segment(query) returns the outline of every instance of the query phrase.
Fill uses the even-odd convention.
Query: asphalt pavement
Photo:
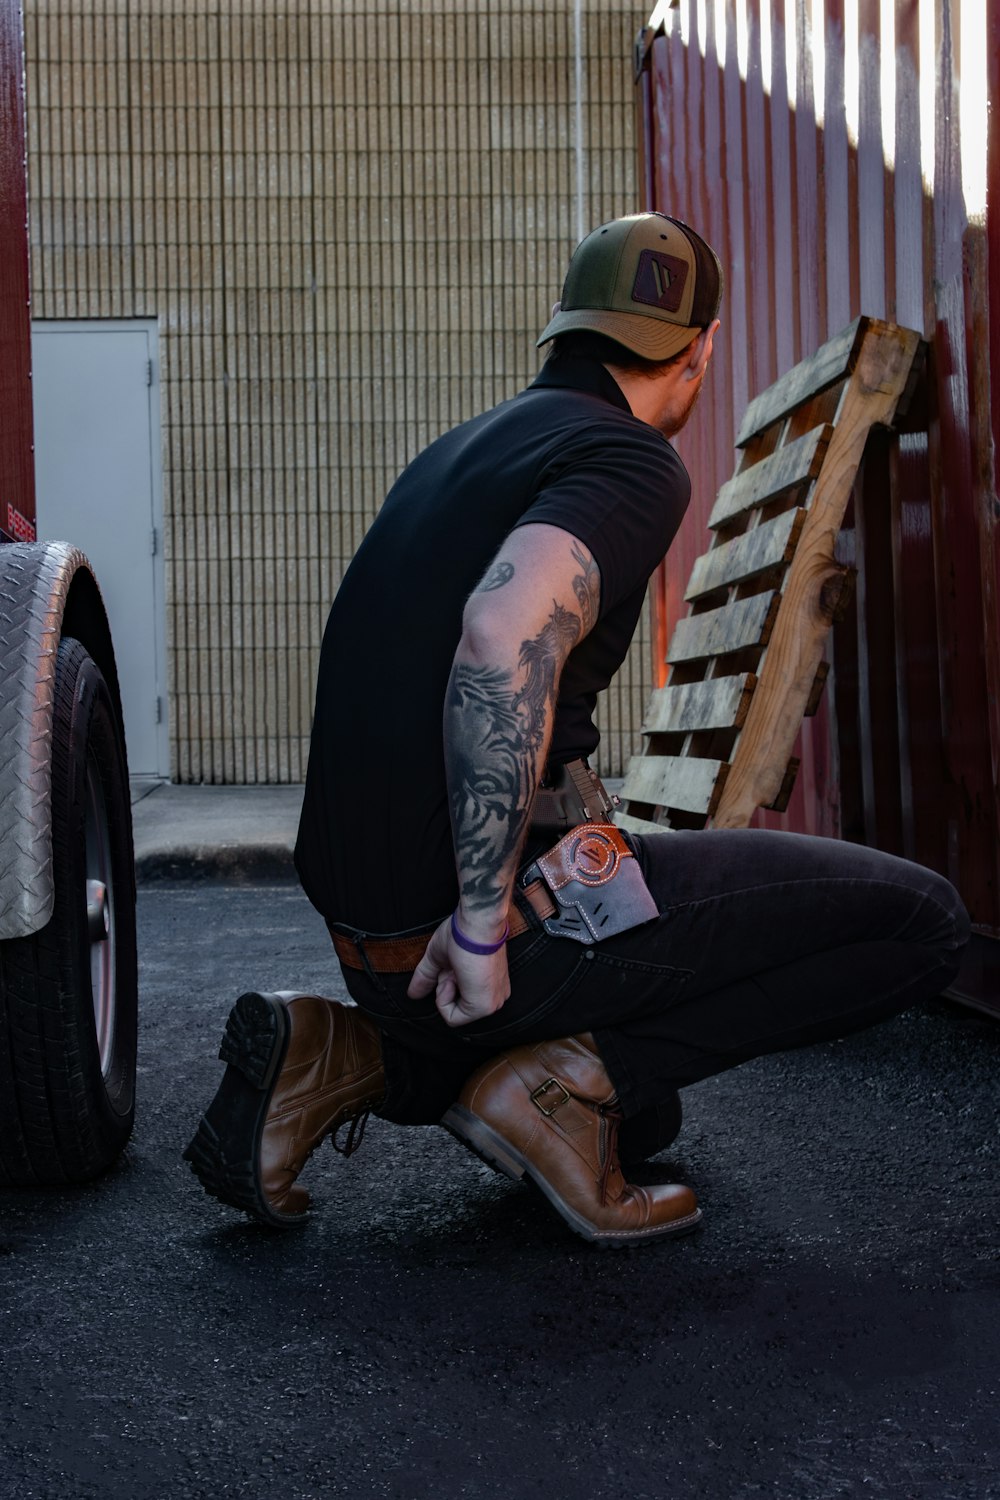
[[[583,1245],[532,1189],[498,1178],[438,1128],[403,1129],[372,1119],[361,1150],[346,1161],[324,1146],[306,1171],[315,1209],[307,1228],[283,1233],[252,1225],[203,1194],[180,1155],[220,1077],[217,1046],[231,1001],[246,988],[298,988],[343,995],[323,924],[291,879],[252,877],[237,855],[228,856],[228,878],[189,853],[183,882],[151,862],[140,887],[141,1020],[138,1117],[132,1145],[109,1176],[82,1189],[0,1197],[0,1495],[5,1500],[182,1500],[235,1496],[264,1500],[539,1500],[854,1500],[1000,1500],[1000,1268],[998,1264],[997,1095],[1000,1025],[939,1001],[857,1037],[755,1062],[684,1091],[685,1127],[661,1166],[696,1187],[706,1218],[698,1235],[611,1253]],[[289,850],[298,789],[271,789],[273,817]]]

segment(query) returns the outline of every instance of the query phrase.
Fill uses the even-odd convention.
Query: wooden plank
[[[819,664],[804,712],[804,717],[813,717],[818,711],[823,691],[830,669],[830,663],[824,660]]]
[[[806,510],[800,507],[786,512],[776,518],[713,548],[696,560],[684,599],[692,601],[726,586],[741,582],[789,562],[794,553],[806,514]]]
[[[833,613],[842,592],[844,569],[835,562],[832,544],[842,524],[870,427],[891,422],[921,340],[916,332],[872,321],[866,334],[793,561],[785,581],[784,595],[769,643],[767,658],[734,754],[730,773],[714,816],[715,827],[744,827],[758,807],[766,807],[778,799],[794,743],[813,687]]]
[[[676,831],[663,824],[636,817],[626,812],[619,811],[614,814],[614,824],[623,830],[639,834],[667,833]]]
[[[752,672],[739,675],[717,678],[654,690],[641,731],[646,734],[686,732],[702,729],[742,727],[757,680]]]
[[[814,428],[797,439],[779,448],[766,458],[735,475],[720,488],[708,522],[710,528],[717,528],[746,511],[797,487],[812,482],[819,473],[833,430],[832,426],[826,424]]]
[[[630,762],[622,793],[624,799],[710,816],[721,794],[729,767],[726,762],[692,757],[646,755],[633,757]]]
[[[812,356],[802,361],[750,402],[745,412],[736,441],[737,448],[743,448],[754,435],[764,430],[819,392],[851,372],[855,366],[866,331],[871,327],[882,328],[889,326],[861,316],[826,343]]]
[[[735,600],[720,608],[684,618],[676,626],[667,655],[667,661],[672,664],[697,660],[767,643],[781,597],[778,591],[770,591],[742,600]]]
[[[788,763],[776,798],[770,805],[768,810],[780,813],[786,812],[792,794],[800,765],[800,758],[793,757]]]

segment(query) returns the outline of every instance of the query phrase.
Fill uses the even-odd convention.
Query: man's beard
[[[680,432],[687,423],[701,394],[704,383],[703,375],[697,382],[685,406],[679,416],[672,414],[669,418],[665,417],[660,429],[664,436],[669,438]]]

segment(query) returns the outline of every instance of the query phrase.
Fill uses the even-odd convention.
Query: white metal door
[[[121,684],[130,775],[146,777],[167,776],[169,763],[165,702],[165,614],[161,547],[162,511],[157,334],[155,321],[35,321],[32,335],[37,524],[39,539],[68,541],[79,547],[91,561],[108,611]]]

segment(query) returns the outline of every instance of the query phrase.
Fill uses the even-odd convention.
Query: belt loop
[[[366,933],[356,932],[353,938],[361,958],[364,971],[375,988],[384,993],[384,987],[378,979],[369,959],[365,946]]]

